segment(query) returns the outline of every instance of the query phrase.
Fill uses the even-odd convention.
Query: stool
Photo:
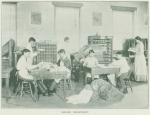
[[[126,78],[124,79],[126,87],[129,86],[131,90],[131,92],[133,92],[130,79],[128,78]]]
[[[31,84],[32,84],[33,80],[28,80],[21,78],[20,79],[18,74],[16,74],[18,79],[18,85],[15,93],[16,97],[19,93],[21,99],[21,96],[22,98],[24,94],[30,94],[34,102],[35,101],[36,101],[35,97],[34,97]]]
[[[65,79],[63,80],[67,83],[64,83],[64,87],[66,84],[69,90],[70,89],[71,91],[72,87],[72,83],[71,79]]]
[[[62,87],[63,89],[67,89],[66,88],[71,90],[72,88],[72,83],[71,79],[64,79],[60,81],[59,87]]]

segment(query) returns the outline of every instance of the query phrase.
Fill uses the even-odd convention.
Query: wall
[[[2,46],[11,39],[17,40],[16,39],[16,4],[8,3],[3,3],[2,6],[2,10],[1,14],[2,12],[1,17],[2,17],[1,20],[2,21],[1,26],[1,31],[2,29],[1,34],[2,39],[0,40],[2,40],[1,44]]]
[[[53,5],[49,2],[19,2],[17,5],[17,38],[17,42],[18,46],[26,46],[28,40],[31,36],[36,38],[38,41],[45,40],[52,40],[53,43],[55,41],[54,36],[54,28],[53,30],[54,24],[53,26],[54,22],[54,10]],[[41,13],[41,24],[39,25],[31,24],[31,12],[37,12]]]
[[[136,13],[134,14],[136,15],[135,17],[134,32],[134,36],[138,35],[142,37],[147,37],[148,39],[148,25],[145,25],[144,22],[144,17],[148,16],[148,4],[143,2],[144,3],[138,2],[85,2],[84,1],[83,6],[81,9],[81,29],[81,41],[82,45],[87,44],[87,40],[88,36],[93,35],[94,35],[97,33],[102,36],[113,36],[113,16],[112,12],[111,5],[118,6],[132,7],[136,7],[137,9]],[[96,11],[97,12],[101,12],[102,14],[102,25],[100,26],[93,26],[92,23],[92,13]]]
[[[113,16],[112,12],[111,5],[117,6],[136,7],[137,7],[137,10],[135,14],[134,35],[138,35],[142,37],[148,37],[148,25],[144,25],[144,19],[148,14],[148,6],[146,2],[119,2],[83,2],[82,1],[83,5],[80,9],[80,47],[81,47],[86,44],[87,44],[87,40],[88,36],[93,35],[97,33],[102,36],[113,36]],[[55,42],[56,41],[54,33],[54,7],[52,3],[50,2],[19,2],[17,5],[17,26],[17,35],[18,45],[22,45],[25,46],[25,44],[30,36],[32,36],[38,39],[39,40],[51,40]],[[30,15],[32,11],[41,12],[42,14],[42,24],[40,25],[34,25],[30,24]],[[102,14],[102,25],[100,26],[93,26],[92,17],[92,13],[94,12],[101,12]]]

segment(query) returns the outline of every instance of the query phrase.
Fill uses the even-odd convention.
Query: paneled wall
[[[17,40],[16,39],[16,28],[17,30],[16,25],[16,4],[14,3],[3,3],[2,7],[1,22],[1,32],[2,42],[1,44],[3,45],[8,41],[11,39]]]

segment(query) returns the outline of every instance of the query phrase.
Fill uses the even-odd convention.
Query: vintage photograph
[[[148,71],[149,67],[148,63],[149,59],[148,57],[149,51],[148,47],[149,35],[149,1],[13,1],[5,2],[7,1],[1,3],[1,66],[1,108],[21,108],[25,109],[29,108],[60,109],[64,108],[67,109],[149,109],[149,76]]]

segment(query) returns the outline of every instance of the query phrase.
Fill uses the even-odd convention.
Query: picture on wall
[[[101,26],[102,24],[102,13],[100,12],[93,12],[93,26]]]
[[[41,13],[39,12],[31,12],[31,24],[33,24],[40,25],[41,23]]]

